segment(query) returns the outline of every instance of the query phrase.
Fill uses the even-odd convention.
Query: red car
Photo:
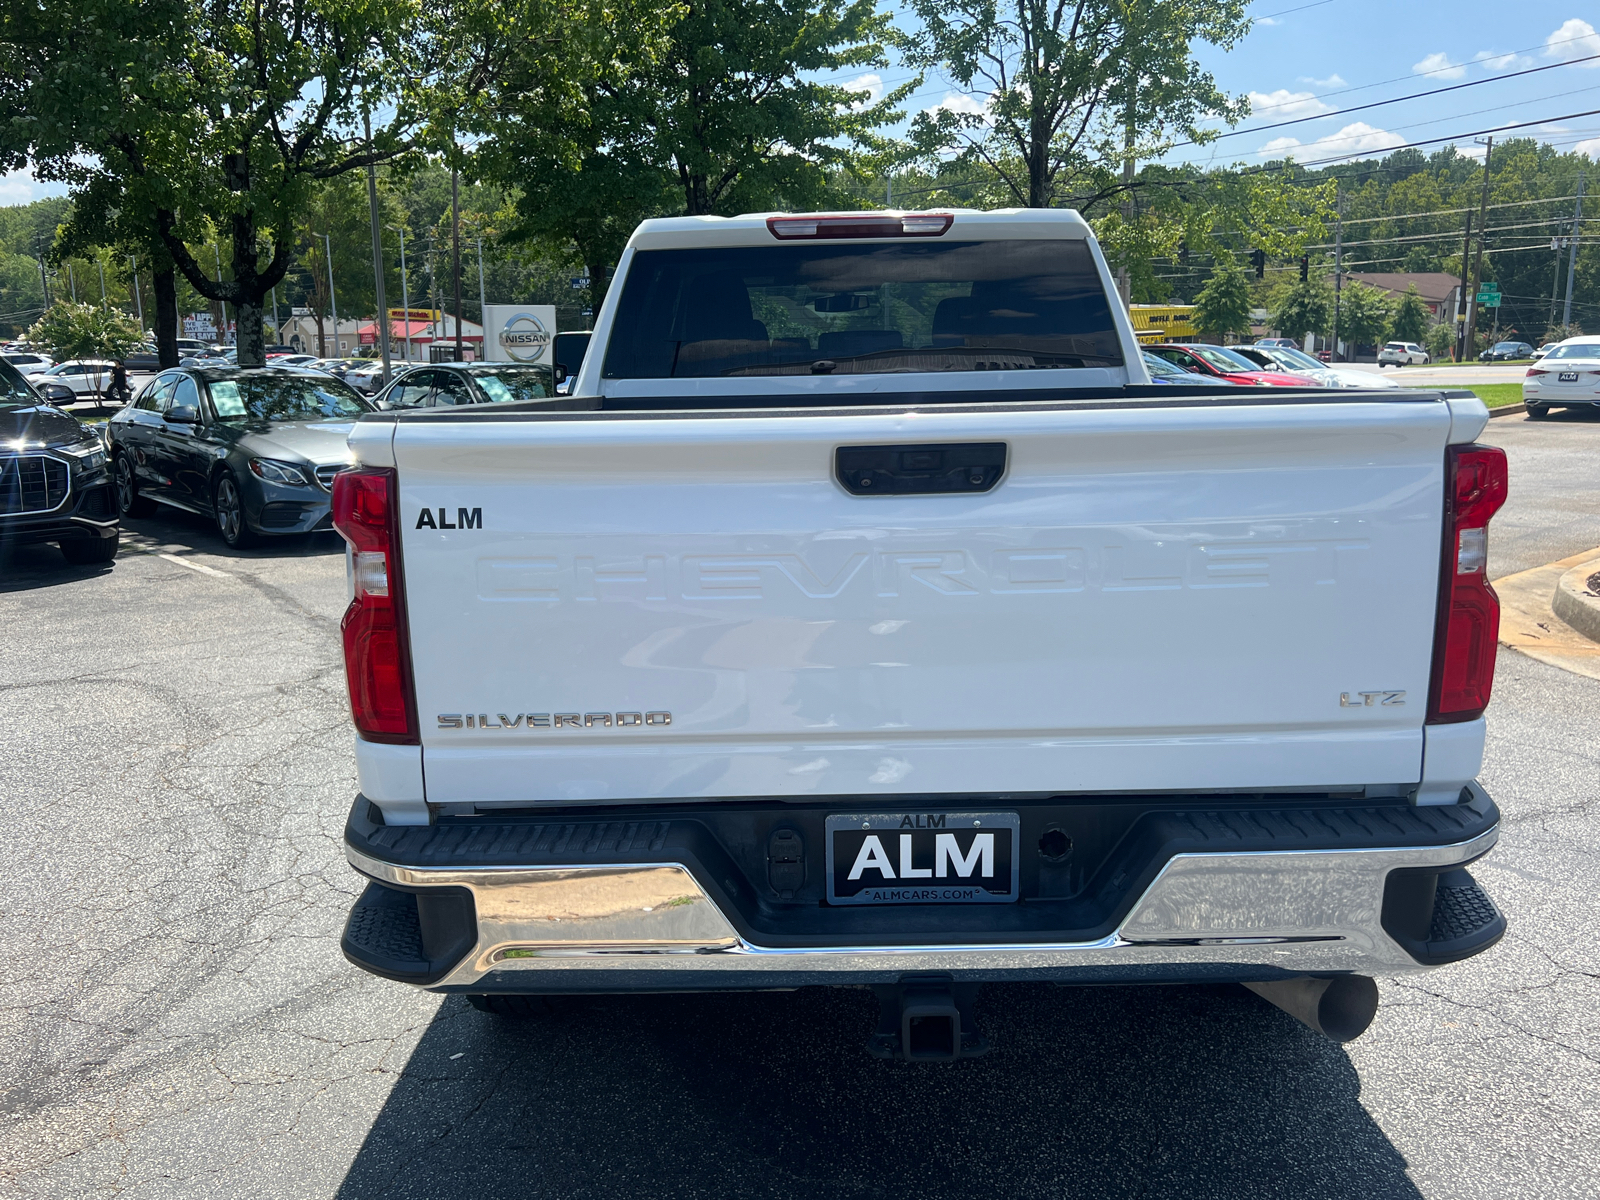
[[[1198,375],[1225,379],[1238,384],[1290,387],[1321,387],[1318,381],[1305,376],[1266,370],[1223,347],[1207,344],[1164,344],[1147,347],[1148,351],[1177,366]]]

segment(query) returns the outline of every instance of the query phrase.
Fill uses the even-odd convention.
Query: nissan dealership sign
[[[485,341],[488,357],[493,360],[545,365],[552,362],[552,346],[556,322],[555,307],[548,305],[488,305],[485,309]]]

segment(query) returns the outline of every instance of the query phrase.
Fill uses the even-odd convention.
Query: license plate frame
[[[1020,816],[1014,812],[933,812],[905,810],[893,812],[829,814],[825,821],[826,892],[828,905],[883,906],[914,904],[957,904],[1016,903],[1020,888]],[[858,864],[862,868],[856,881],[847,877]],[[907,864],[913,869],[910,877],[901,874]],[[876,851],[866,844],[876,837]]]
[[[1575,371],[1558,372],[1557,382],[1564,383],[1575,383],[1579,381],[1579,372]]]

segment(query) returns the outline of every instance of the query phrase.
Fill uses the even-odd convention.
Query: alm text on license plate
[[[826,818],[826,862],[829,904],[1010,903],[1018,899],[1019,861],[1017,850],[1019,820],[1018,813],[953,813],[905,812],[831,815]]]

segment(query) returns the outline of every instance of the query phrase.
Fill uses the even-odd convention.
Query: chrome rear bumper
[[[476,914],[477,944],[430,986],[441,990],[584,990],[587,981],[604,976],[606,989],[668,990],[886,981],[910,972],[944,971],[961,980],[1051,979],[1063,982],[1135,978],[1154,971],[1164,978],[1270,978],[1279,974],[1346,972],[1389,974],[1424,969],[1385,927],[1386,886],[1394,870],[1435,871],[1463,865],[1485,854],[1498,839],[1498,825],[1463,842],[1421,847],[1231,853],[1189,853],[1172,856],[1110,935],[1090,942],[773,947],[741,935],[684,864],[672,861],[551,867],[409,866],[381,860],[347,845],[348,860],[362,875],[400,889],[461,888],[471,892]]]

